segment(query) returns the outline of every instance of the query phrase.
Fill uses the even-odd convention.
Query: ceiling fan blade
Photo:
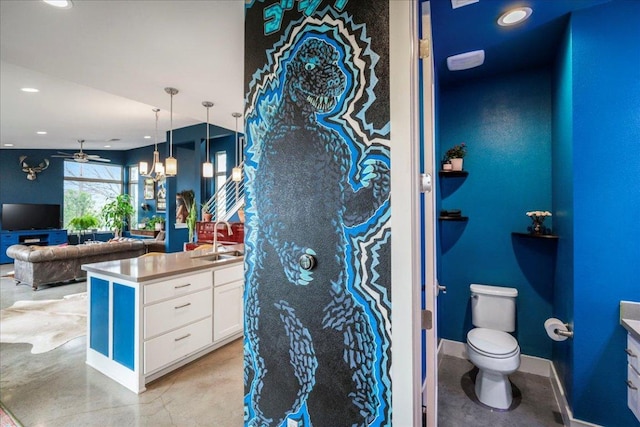
[[[62,152],[58,151],[58,154],[63,155],[69,156],[73,156],[74,155],[70,153]]]
[[[110,159],[102,158],[97,158],[89,157],[88,160],[94,162],[92,161],[103,162],[111,162],[111,160]]]
[[[50,157],[63,158],[72,158],[75,156],[71,155],[65,154],[67,155],[53,155]]]

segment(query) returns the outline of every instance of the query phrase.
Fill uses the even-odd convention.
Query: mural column
[[[391,425],[391,312],[390,219],[389,2],[346,0],[324,1],[265,0],[247,3],[245,30],[246,215],[245,362],[245,426],[366,426]]]

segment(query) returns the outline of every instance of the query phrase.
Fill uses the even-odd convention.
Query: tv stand
[[[49,230],[30,230],[0,231],[0,264],[10,263],[14,260],[6,255],[6,251],[9,246],[20,244],[23,245],[37,245],[41,246],[58,245],[68,242],[67,230],[55,229]]]

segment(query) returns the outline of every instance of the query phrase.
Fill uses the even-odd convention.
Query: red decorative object
[[[217,232],[218,233],[217,242],[221,244],[231,244],[244,243],[244,223],[238,222],[230,223],[232,231],[231,235],[228,234],[227,227],[223,224],[219,222]],[[215,222],[196,222],[196,231],[197,241],[200,245],[205,243],[212,244],[213,242]]]

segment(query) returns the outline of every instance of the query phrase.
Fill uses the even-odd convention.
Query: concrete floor
[[[85,364],[86,336],[73,340],[58,348],[42,354],[30,354],[30,344],[0,344],[0,400],[24,426],[68,427],[73,426],[203,426],[230,427],[243,425],[243,363],[242,339],[237,340],[166,376],[147,385],[147,392],[137,395]],[[8,307],[18,300],[58,299],[65,295],[86,291],[86,282],[54,286],[44,286],[35,292],[27,285],[16,286],[11,278],[0,278],[0,308]],[[12,269],[10,265],[1,265],[0,276]]]
[[[237,340],[166,376],[147,385],[147,391],[138,396],[85,364],[86,337],[81,337],[47,353],[32,355],[29,344],[0,344],[0,399],[25,427],[86,426],[196,426],[231,427],[243,425],[243,361],[242,340]],[[515,373],[511,377],[519,396],[515,400],[514,409],[509,412],[496,412],[480,405],[473,393],[473,367],[468,361],[443,355],[439,368],[439,427],[500,427],[504,426],[555,427],[562,425],[549,379],[529,374]],[[25,285],[16,286],[12,279],[3,277],[0,281],[0,308],[5,308],[20,300],[58,299],[66,295],[86,291],[86,282],[41,287],[37,292]],[[12,265],[0,265],[0,276],[12,270]]]

